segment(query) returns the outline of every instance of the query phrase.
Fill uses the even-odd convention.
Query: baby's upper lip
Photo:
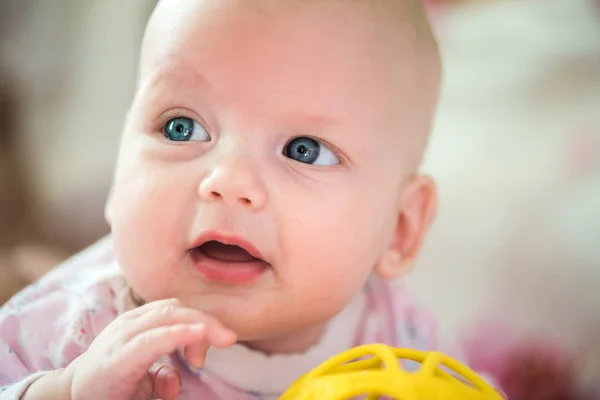
[[[238,246],[246,251],[255,258],[260,260],[264,260],[263,256],[253,244],[247,240],[243,238],[238,236],[221,233],[214,231],[209,231],[201,233],[194,241],[193,244],[193,248],[199,247],[208,242],[212,241],[216,241],[222,243],[226,245]]]

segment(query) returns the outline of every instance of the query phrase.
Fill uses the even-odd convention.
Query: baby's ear
[[[401,195],[396,224],[390,245],[378,263],[375,270],[378,275],[386,279],[390,279],[402,276],[410,271],[420,251],[425,236],[435,216],[437,208],[437,190],[434,180],[427,176],[414,176],[405,187]]]

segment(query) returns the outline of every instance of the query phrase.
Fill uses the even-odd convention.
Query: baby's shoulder
[[[55,268],[41,279],[22,290],[4,305],[0,311],[0,316],[7,312],[14,313],[34,307],[47,308],[53,304],[49,300],[60,296],[73,302],[84,302],[92,304],[104,300],[110,300],[114,286],[119,278],[119,270],[115,261],[111,238],[104,238],[98,242]]]
[[[20,292],[0,309],[0,357],[18,355],[22,362],[35,369],[56,368],[73,358],[86,349],[94,338],[117,314],[115,302],[116,294],[123,282],[113,256],[111,241],[108,237],[59,266],[39,281]]]
[[[366,323],[372,325],[366,329],[372,332],[379,332],[377,341],[381,341],[399,347],[406,347],[423,350],[430,350],[438,348],[437,327],[437,320],[427,307],[417,301],[409,289],[400,280],[390,281],[374,278],[368,282],[366,294],[368,310]]]

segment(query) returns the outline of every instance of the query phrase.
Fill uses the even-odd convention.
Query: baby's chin
[[[319,307],[303,306],[301,302],[292,303],[258,298],[254,301],[246,299],[225,298],[213,299],[199,298],[192,302],[190,306],[211,315],[237,334],[240,342],[254,349],[268,353],[291,353],[302,352],[318,342],[328,321],[344,308],[345,304],[336,304],[332,302],[326,307]]]

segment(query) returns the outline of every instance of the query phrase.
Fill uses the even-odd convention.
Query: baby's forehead
[[[419,36],[414,34],[419,31],[427,31],[429,27],[427,19],[419,0],[161,0],[157,6],[153,15],[153,20],[162,20],[162,30],[184,25],[200,13],[207,15],[214,15],[225,9],[235,9],[238,15],[258,14],[278,18],[291,14],[312,13],[314,17],[329,12],[346,19],[348,23],[348,31],[354,27],[359,20],[365,23],[388,28],[394,25],[395,29],[383,29],[390,36],[398,34],[398,27],[402,28],[401,36]],[[158,24],[149,24],[156,29]],[[181,34],[184,32],[178,29],[177,33]],[[406,35],[411,30],[413,34]]]
[[[144,39],[140,63],[142,72],[147,62],[155,63],[172,63],[189,56],[188,52],[195,52],[194,44],[203,40],[207,33],[207,29],[195,29],[199,26],[208,26],[208,32],[217,30],[228,36],[237,31],[239,44],[237,51],[244,51],[244,44],[256,39],[261,35],[246,35],[247,22],[252,19],[260,20],[260,30],[264,31],[264,36],[288,36],[295,30],[307,38],[311,38],[317,44],[327,39],[352,40],[356,49],[370,40],[364,47],[374,47],[388,41],[389,45],[385,51],[390,54],[396,53],[401,55],[405,64],[417,58],[424,52],[431,52],[431,43],[416,44],[415,39],[419,36],[412,21],[416,14],[413,7],[407,6],[412,0],[163,0],[158,5],[148,25]],[[391,19],[396,22],[395,27],[386,26],[390,21],[389,15],[394,15]],[[325,25],[332,25],[332,29],[327,30],[321,29]],[[364,50],[364,57],[373,56]],[[230,54],[233,63],[237,54]],[[318,37],[318,31],[326,38]],[[384,12],[387,6],[391,12]],[[305,18],[297,18],[301,13]],[[263,39],[264,43],[273,43]]]

